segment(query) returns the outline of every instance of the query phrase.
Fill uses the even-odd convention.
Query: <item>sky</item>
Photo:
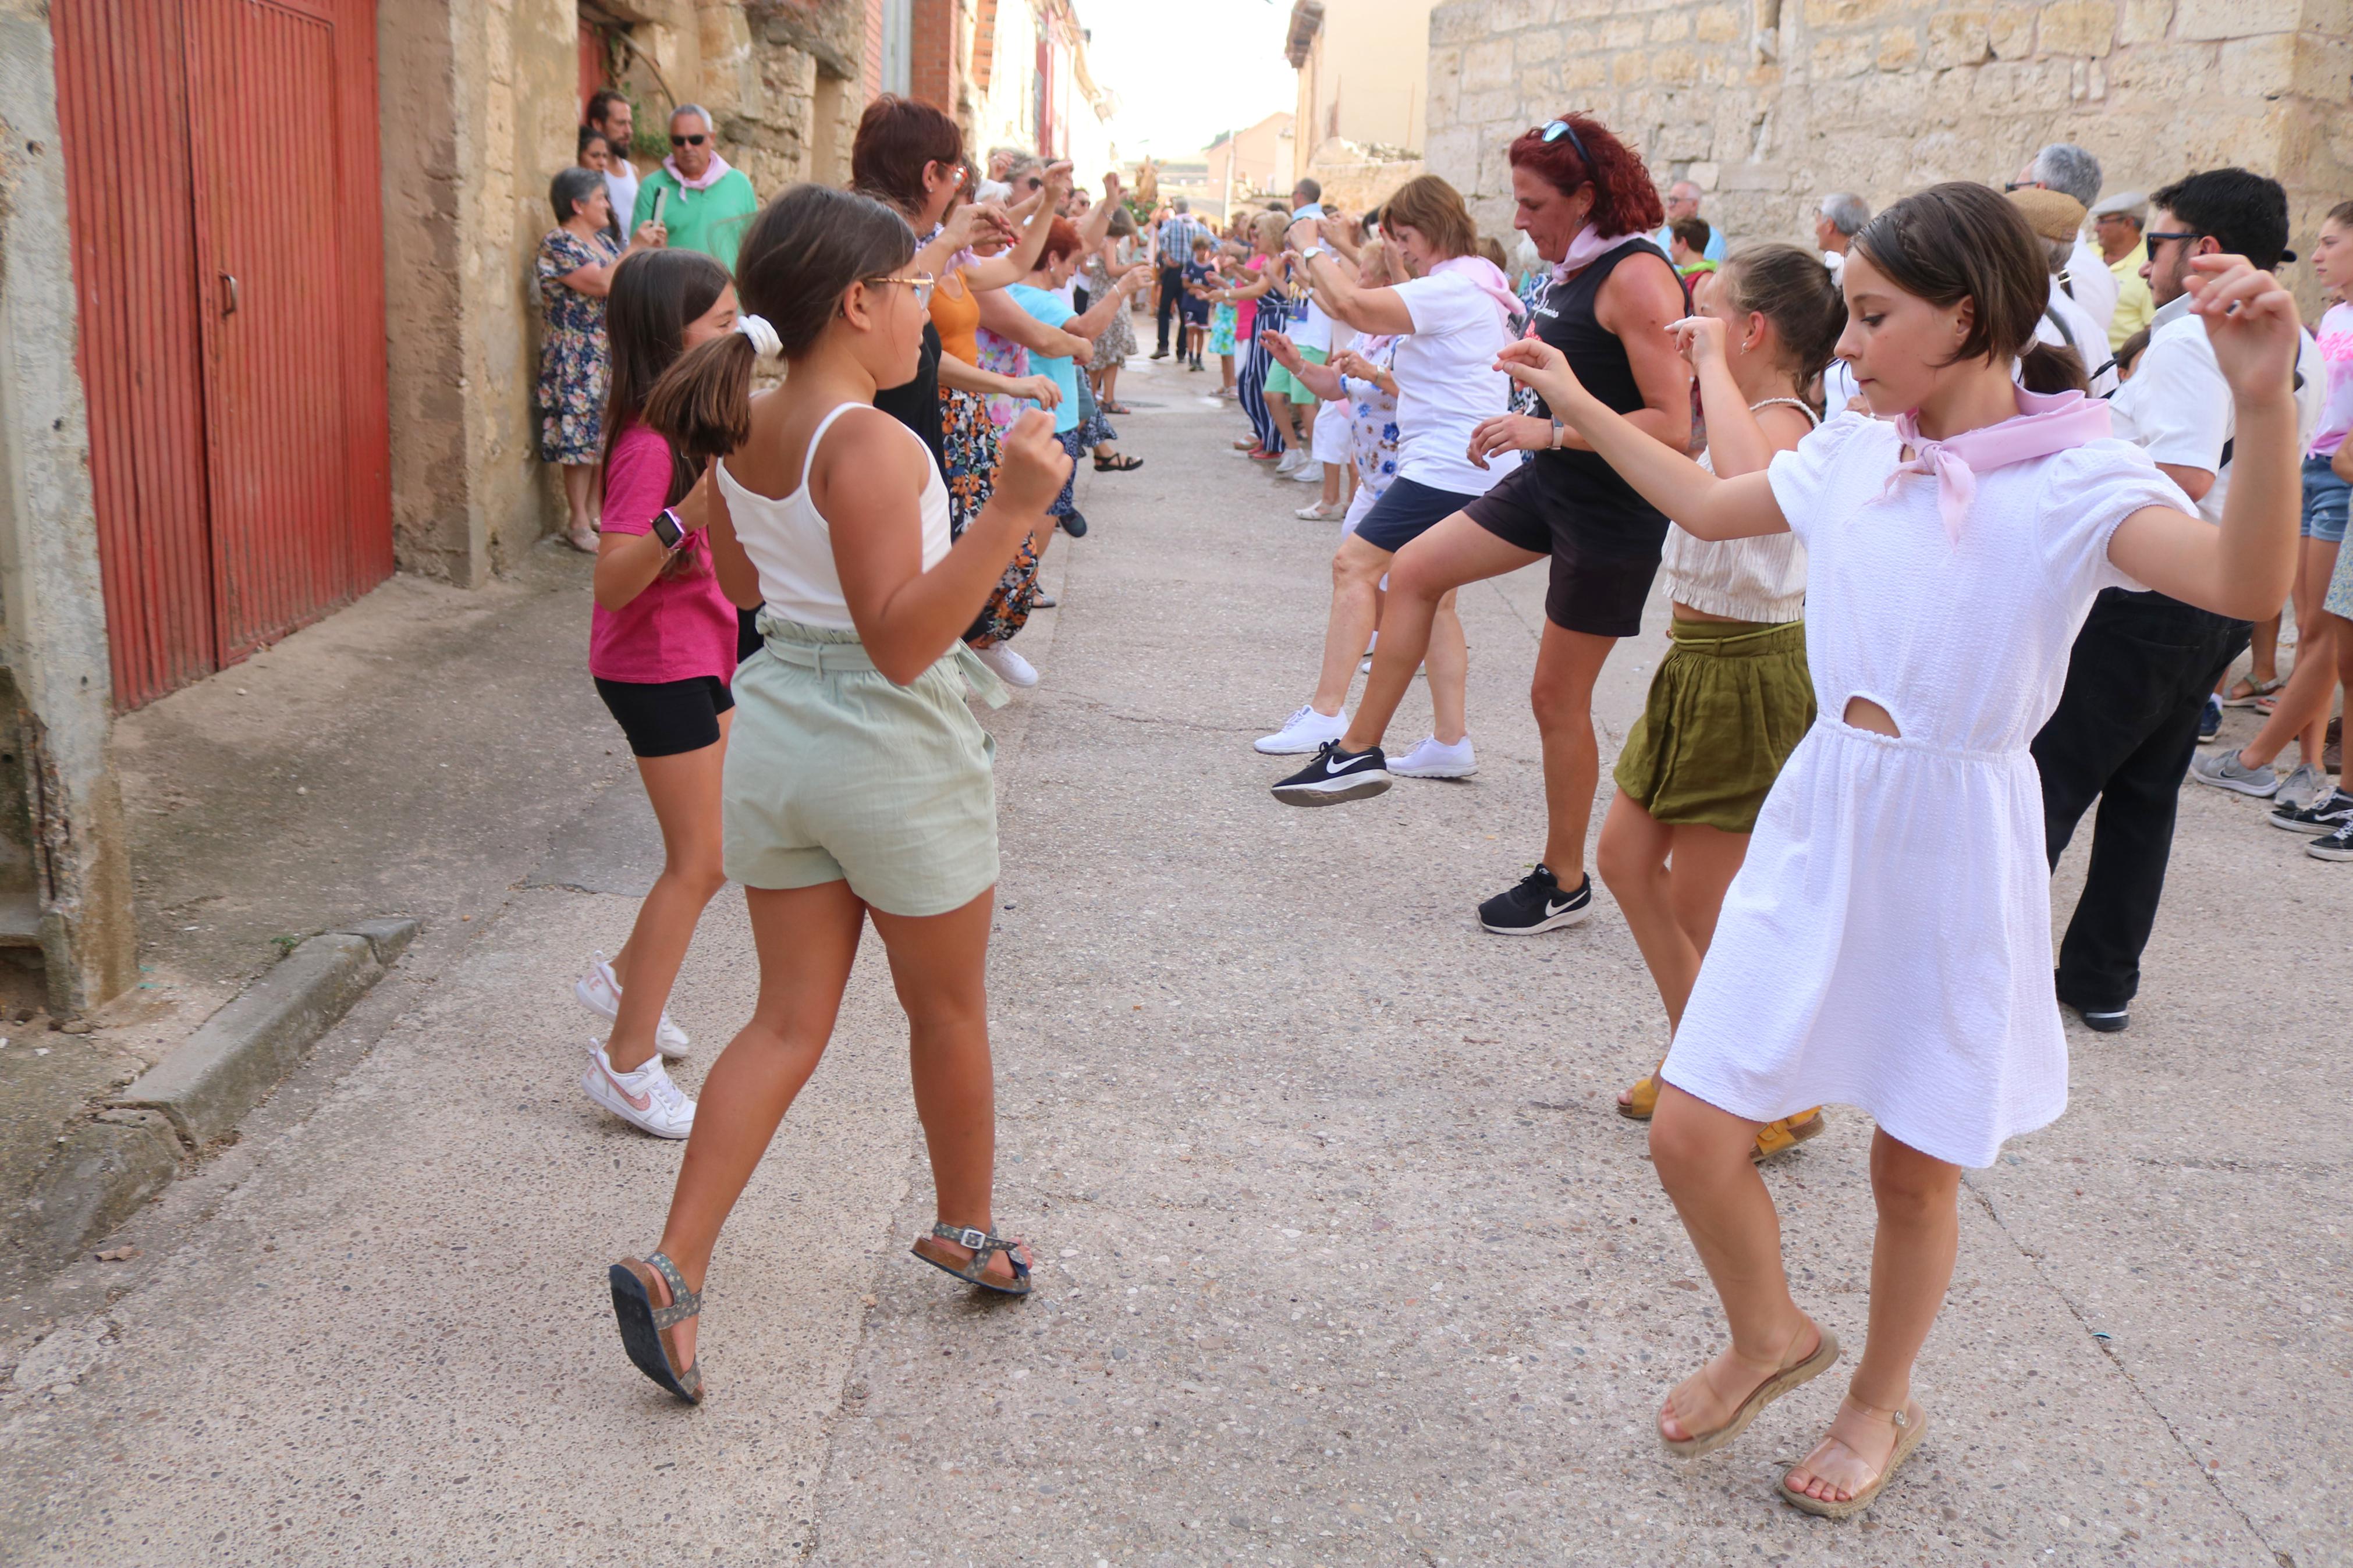
[[[1147,153],[1164,160],[1197,152],[1221,132],[1249,126],[1272,112],[1292,110],[1296,97],[1296,76],[1282,54],[1292,5],[1287,0],[1076,0],[1079,21],[1092,35],[1086,47],[1091,73],[1098,83],[1116,92],[1121,106],[1112,129],[1122,163],[1132,163]]]

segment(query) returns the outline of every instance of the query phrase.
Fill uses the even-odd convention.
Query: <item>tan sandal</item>
[[[1767,1124],[1759,1130],[1750,1154],[1753,1163],[1759,1163],[1789,1151],[1824,1131],[1826,1124],[1820,1107],[1796,1117],[1787,1118]]]
[[[1869,1483],[1842,1502],[1820,1500],[1789,1486],[1788,1478],[1798,1467],[1785,1472],[1778,1487],[1783,1500],[1804,1512],[1832,1520],[1845,1520],[1866,1510],[1924,1437],[1927,1424],[1926,1413],[1914,1402],[1908,1410],[1884,1411],[1866,1405],[1849,1394],[1842,1403],[1889,1420],[1896,1431],[1895,1440],[1886,1460]],[[1826,1434],[1822,1444],[1818,1444],[1815,1452],[1831,1441],[1845,1442]]]
[[[1741,1403],[1722,1426],[1681,1439],[1668,1438],[1662,1431],[1659,1433],[1661,1442],[1670,1452],[1681,1458],[1697,1458],[1725,1447],[1736,1439],[1765,1407],[1785,1394],[1817,1376],[1837,1362],[1841,1350],[1832,1332],[1816,1324],[1819,1339],[1817,1350],[1799,1363],[1780,1369],[1759,1384]]]
[[[1655,1070],[1639,1080],[1627,1090],[1628,1099],[1613,1102],[1619,1114],[1630,1120],[1648,1121],[1654,1115],[1660,1093],[1660,1084]]]

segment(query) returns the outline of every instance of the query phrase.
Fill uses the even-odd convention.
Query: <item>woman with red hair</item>
[[[1477,427],[1469,456],[1480,467],[1500,453],[1535,455],[1401,550],[1394,560],[1370,679],[1339,753],[1378,751],[1387,725],[1424,658],[1439,604],[1459,587],[1551,558],[1546,618],[1530,691],[1542,743],[1547,816],[1546,853],[1528,878],[1478,907],[1483,929],[1500,934],[1532,934],[1577,923],[1590,910],[1591,886],[1583,866],[1600,763],[1590,709],[1594,686],[1616,639],[1635,635],[1660,560],[1668,521],[1548,410],[1531,416],[1500,414]],[[1531,333],[1563,352],[1581,383],[1631,423],[1680,455],[1690,442],[1690,372],[1666,326],[1686,315],[1683,287],[1669,259],[1645,237],[1662,222],[1663,205],[1635,151],[1590,116],[1570,113],[1520,135],[1508,151],[1518,227],[1553,267],[1553,282],[1534,308]]]

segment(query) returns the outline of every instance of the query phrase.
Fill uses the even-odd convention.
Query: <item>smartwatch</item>
[[[673,510],[666,507],[653,518],[650,530],[668,551],[675,552],[681,546],[689,533]]]
[[[1562,449],[1566,430],[1565,423],[1556,419],[1552,423],[1550,449],[1556,451]]]

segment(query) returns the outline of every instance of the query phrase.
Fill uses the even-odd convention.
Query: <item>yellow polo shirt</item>
[[[2148,259],[2145,241],[2139,241],[2124,257],[2108,265],[2119,286],[2117,303],[2107,332],[2112,353],[2120,348],[2126,340],[2150,322],[2155,311],[2152,290],[2138,270]]]

